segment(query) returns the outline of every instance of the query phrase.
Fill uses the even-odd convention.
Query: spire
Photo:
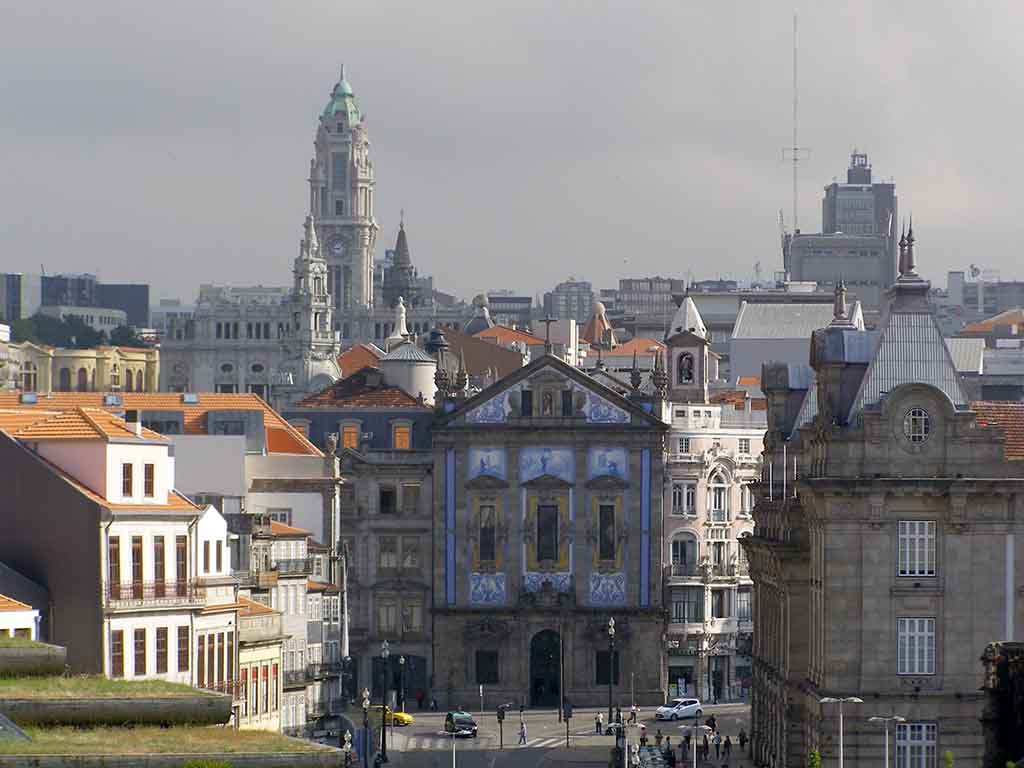
[[[463,393],[468,385],[468,374],[466,370],[464,351],[460,346],[459,359],[459,365],[455,380],[455,390],[460,393]]]
[[[404,209],[400,221],[400,227],[397,236],[395,248],[393,265],[395,268],[411,266],[411,258],[406,233],[404,229]]]
[[[901,230],[901,237],[898,244],[899,248],[898,272],[901,277],[906,273],[906,257],[907,241],[905,227]]]
[[[634,390],[639,390],[641,382],[641,375],[638,366],[637,353],[634,349],[633,360],[633,364],[630,376],[630,381],[631,385]]]
[[[308,214],[305,220],[304,227],[304,248],[311,258],[318,256],[320,250],[315,228],[312,214]]]
[[[909,228],[906,239],[906,250],[904,275],[907,277],[916,278],[916,266],[914,252],[914,244],[915,240],[913,232],[912,216],[911,214]]]
[[[652,376],[652,382],[657,393],[660,397],[664,398],[667,393],[668,381],[668,377],[664,360],[662,353],[660,351],[655,353],[654,366],[654,370]]]
[[[344,82],[346,79],[345,66],[343,62],[340,66],[339,83]]]

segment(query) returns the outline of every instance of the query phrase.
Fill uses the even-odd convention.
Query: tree
[[[16,342],[25,341],[55,347],[86,348],[95,347],[106,342],[105,332],[95,330],[78,318],[70,317],[64,320],[41,314],[37,314],[29,318],[12,322],[12,337]]]
[[[136,335],[134,331],[130,326],[122,325],[113,329],[110,334],[110,344],[115,346],[134,347],[142,348],[152,346]]]
[[[954,760],[953,753],[948,750],[943,753],[943,762],[944,768],[953,768],[954,764]]]
[[[808,761],[808,768],[822,768],[822,759],[819,750],[816,748],[811,750]]]

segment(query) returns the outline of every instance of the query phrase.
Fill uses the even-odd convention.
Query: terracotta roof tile
[[[382,373],[375,368],[369,367],[334,383],[319,393],[308,396],[297,403],[297,407],[320,408],[414,408],[428,410],[426,406],[400,388],[385,385]]]
[[[611,350],[606,350],[603,357],[633,356],[634,351],[641,356],[651,354],[657,352],[664,352],[667,348],[664,344],[656,339],[650,338],[641,338],[637,337],[616,346]]]
[[[529,346],[541,346],[545,343],[543,339],[531,333],[523,331],[502,325],[495,325],[473,334],[475,338],[488,340],[506,346],[514,342],[522,342]]]
[[[44,440],[82,440],[139,439],[121,418],[101,409],[76,407],[72,410],[59,410],[33,411],[31,407],[0,411],[0,429],[4,429],[18,439],[35,441]],[[143,427],[142,438],[167,443],[167,438]]]
[[[340,590],[336,585],[317,581],[311,579],[307,581],[307,591],[312,592],[336,592]]]
[[[0,611],[19,611],[32,610],[31,606],[15,599],[2,594],[0,594]]]
[[[310,535],[310,531],[282,523],[276,520],[271,520],[270,529],[271,535],[276,536],[297,536],[306,537]]]
[[[240,617],[246,617],[260,615],[268,615],[277,613],[274,609],[259,602],[250,599],[240,595],[238,598],[239,611],[238,612]]]
[[[731,405],[737,410],[745,410],[745,402],[749,394],[744,390],[717,391],[711,395],[709,399],[711,403],[723,405]],[[767,402],[766,398],[755,398],[750,398],[752,411],[767,411]]]
[[[984,320],[966,325],[960,332],[987,333],[993,331],[997,326],[1020,325],[1024,325],[1024,309],[1020,308],[1007,310]]]
[[[284,419],[258,396],[250,393],[199,393],[197,403],[184,403],[181,393],[123,393],[121,406],[104,406],[105,392],[55,392],[48,395],[40,395],[36,405],[21,404],[19,391],[0,392],[0,409],[38,409],[50,411],[67,411],[80,406],[118,412],[129,410],[154,410],[183,412],[185,434],[207,434],[206,418],[209,411],[222,410],[259,410],[264,412],[264,424],[268,431],[268,451],[320,456],[324,456],[302,433]],[[279,440],[270,436],[270,429],[278,429],[288,433],[290,440]]]
[[[350,376],[366,367],[376,367],[378,362],[383,355],[374,348],[365,344],[357,344],[342,352],[337,359],[338,366],[341,370],[343,378]]]
[[[977,415],[977,424],[982,427],[993,427],[1001,430],[1004,436],[1004,455],[1007,460],[1017,460],[1024,459],[1024,403],[1014,402],[978,401],[970,403],[970,407]]]
[[[760,386],[760,377],[751,375],[752,376],[742,376],[738,377],[737,384],[740,386]]]

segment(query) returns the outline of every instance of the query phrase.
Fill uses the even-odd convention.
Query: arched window
[[[24,392],[36,392],[38,384],[38,371],[36,365],[28,360],[22,363],[21,372],[21,387]]]
[[[61,368],[59,374],[59,385],[58,387],[59,391],[67,392],[71,390],[71,372],[69,368]]]
[[[671,542],[671,576],[676,577],[696,575],[699,552],[699,546],[696,537],[690,533],[682,533],[673,538]]]
[[[120,389],[121,384],[120,377],[120,372],[119,367],[115,364],[112,368],[110,376],[110,389]]]
[[[143,373],[141,369],[136,372],[136,384],[135,389],[138,393],[144,391],[144,382]]]
[[[677,379],[679,384],[689,384],[694,382],[694,358],[692,354],[688,353],[684,353],[679,357],[678,364],[678,374]]]
[[[134,387],[134,383],[133,374],[131,370],[125,370],[125,392],[132,392]]]
[[[77,375],[77,391],[82,392],[88,391],[88,371],[83,367],[78,370]]]
[[[708,507],[712,522],[724,522],[729,520],[729,496],[730,486],[724,473],[720,470],[715,470],[712,474],[709,481],[709,500]]]
[[[738,544],[737,565],[737,575],[742,576],[747,576],[749,573],[749,565],[745,551],[742,544]],[[752,532],[748,530],[739,534],[739,539],[743,539],[752,535]]]

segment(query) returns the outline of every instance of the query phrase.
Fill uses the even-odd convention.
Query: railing
[[[675,624],[698,624],[703,622],[703,616],[700,614],[689,615],[685,614],[671,614],[670,623]]]
[[[342,670],[342,664],[339,660],[338,662],[324,662],[317,664],[311,664],[307,665],[307,676],[310,678],[320,678],[326,676],[339,675]]]
[[[732,577],[736,575],[736,565],[719,563],[712,565],[712,576],[717,577]]]
[[[689,509],[682,507],[673,507],[671,511],[671,515],[675,517],[691,517],[695,518],[697,516],[696,509]]]
[[[153,581],[149,582],[114,583],[104,582],[104,596],[107,606],[112,608],[135,607],[153,607],[186,605],[200,603],[205,600],[205,589],[194,581],[182,582],[164,582]]]
[[[699,573],[696,564],[686,563],[674,563],[670,565],[670,577],[680,577],[695,576]]]
[[[273,563],[272,568],[280,574],[311,574],[313,565],[312,558],[301,558],[299,559],[288,559],[278,560]]]
[[[297,670],[286,670],[283,674],[283,684],[286,686],[306,684],[305,683],[308,679],[307,674],[307,670],[305,668]]]

